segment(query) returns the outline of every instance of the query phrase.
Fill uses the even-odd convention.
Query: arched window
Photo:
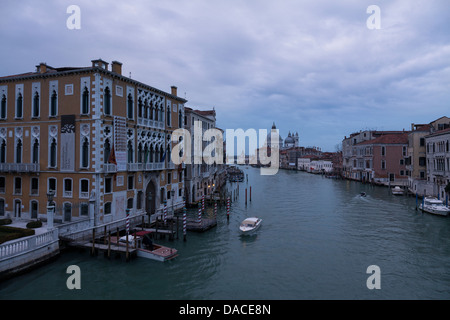
[[[2,96],[1,103],[0,118],[2,119],[6,119],[6,109],[7,105],[6,96],[4,93]]]
[[[104,97],[104,114],[107,115],[111,115],[111,95],[109,87],[108,86],[105,88]]]
[[[159,110],[157,106],[155,106],[154,108],[153,106],[154,114],[155,112],[154,116],[156,121],[159,121]]]
[[[57,147],[56,140],[54,139],[51,140],[50,148],[49,165],[49,167],[53,167],[52,168],[56,167],[56,152]]]
[[[127,148],[128,152],[128,163],[133,163],[133,146],[131,141],[129,141],[128,144]]]
[[[146,120],[149,117],[148,112],[148,102],[146,99],[143,106],[143,116]]]
[[[149,162],[152,163],[154,162],[154,153],[155,151],[153,145],[151,145],[150,148],[150,158]]]
[[[148,152],[149,153],[148,147],[146,144],[144,147],[144,163],[148,163],[149,157],[147,156],[149,156]]]
[[[143,162],[143,151],[141,143],[139,143],[138,148],[138,161],[136,162],[141,163]]]
[[[133,99],[131,94],[128,94],[127,105],[127,116],[129,119],[133,119]]]
[[[22,163],[22,140],[20,139],[18,139],[16,143],[16,157],[15,162],[18,163]]]
[[[138,117],[142,118],[142,111],[143,107],[142,100],[140,97],[138,100]]]
[[[23,116],[23,100],[22,95],[20,92],[17,97],[16,106],[16,118],[22,118]]]
[[[6,161],[6,142],[3,138],[0,145],[0,163],[5,163]]]
[[[35,92],[33,99],[33,109],[32,116],[35,117],[39,117],[39,96],[38,92]]]
[[[167,108],[167,125],[170,126],[171,126],[171,108],[169,105]]]
[[[82,96],[82,114],[88,114],[89,112],[89,92],[87,88],[88,87],[84,87],[83,93]]]
[[[54,89],[51,96],[50,107],[50,116],[56,116],[57,114],[57,94],[55,90]]]
[[[81,167],[86,168],[89,166],[89,143],[87,138],[84,138],[83,141],[81,153]]]
[[[104,145],[104,163],[108,163],[109,162],[109,158],[111,153],[111,146],[109,140],[110,139],[106,139]]]
[[[35,139],[33,144],[32,151],[32,163],[39,163],[39,143],[38,139]]]
[[[154,111],[153,102],[150,102],[149,111],[149,119],[152,120],[153,120],[154,116],[153,112],[154,114]]]

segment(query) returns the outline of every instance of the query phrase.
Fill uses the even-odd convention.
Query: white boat
[[[402,195],[404,194],[404,190],[399,186],[395,186],[391,191],[393,195]]]
[[[419,207],[422,210],[429,213],[443,216],[447,216],[450,212],[450,210],[443,202],[443,201],[433,197],[425,197]]]
[[[148,237],[149,231],[142,231],[135,233],[137,244],[137,256],[163,262],[174,258],[178,256],[177,249],[166,247],[155,243]],[[130,246],[134,248],[136,246],[135,239],[133,235],[128,235],[128,242]],[[124,236],[119,239],[119,241],[122,245],[126,245],[126,236]]]
[[[260,228],[262,221],[262,219],[255,217],[249,217],[242,221],[239,228],[240,228],[241,235],[242,234],[251,234],[255,232],[256,230]]]

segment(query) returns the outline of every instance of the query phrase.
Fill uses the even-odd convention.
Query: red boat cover
[[[136,232],[136,236],[141,236],[141,237],[146,235],[147,234],[151,233],[151,231],[138,231],[140,232]]]

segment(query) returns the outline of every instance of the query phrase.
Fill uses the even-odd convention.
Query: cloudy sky
[[[123,63],[123,74],[167,92],[173,84],[178,87],[178,95],[188,100],[187,106],[203,110],[215,108],[217,115],[217,126],[226,129],[270,129],[274,121],[284,139],[290,130],[299,133],[301,146],[320,146],[325,151],[335,151],[336,145],[352,132],[366,129],[393,130],[409,129],[412,123],[428,123],[444,115],[450,116],[450,3],[446,0],[399,1],[357,0],[183,0],[158,1],[154,0],[106,1],[1,0],[0,17],[0,76],[32,71],[40,61],[52,66],[91,66],[91,59],[117,60]],[[71,4],[80,7],[80,29],[68,29],[66,20],[72,15],[66,11]],[[369,5],[377,5],[380,10],[379,29],[369,29],[366,22],[376,22],[374,12],[366,13]]]

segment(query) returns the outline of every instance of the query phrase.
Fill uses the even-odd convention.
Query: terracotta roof
[[[406,131],[405,133],[397,134],[387,134],[371,140],[364,141],[360,143],[359,143],[355,145],[360,145],[381,144],[408,144],[408,134]]]

